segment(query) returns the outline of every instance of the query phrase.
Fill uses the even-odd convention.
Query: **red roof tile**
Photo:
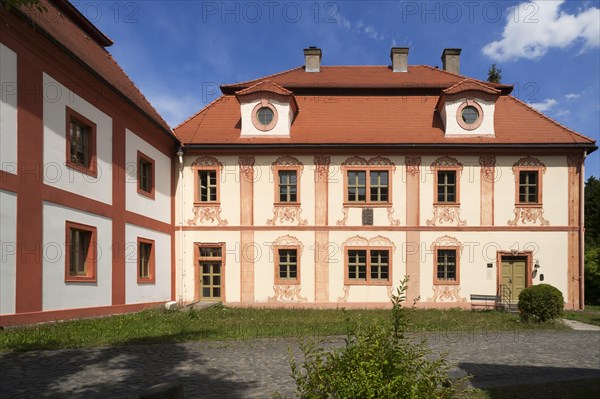
[[[309,73],[304,71],[304,67],[299,67],[250,81],[220,86],[224,94],[230,94],[263,81],[270,81],[293,91],[299,88],[320,88],[324,89],[347,88],[356,89],[375,88],[386,89],[413,88],[417,89],[430,88],[446,89],[468,78],[467,77],[424,65],[409,66],[407,72],[392,72],[391,67],[385,66],[322,66],[320,72]],[[507,94],[513,89],[511,85],[498,84],[485,82],[487,86],[500,89]]]
[[[444,138],[444,128],[435,106],[440,96],[430,95],[390,96],[296,96],[300,111],[292,125],[290,138],[240,137],[241,116],[239,103],[233,95],[224,95],[175,129],[176,134],[184,144],[275,144],[279,143],[296,144],[382,144],[398,143],[419,144],[467,143],[472,144],[571,144],[576,143],[593,145],[594,141],[563,126],[543,115],[511,96],[499,96],[495,110],[495,137],[464,137]]]
[[[175,138],[170,128],[137,87],[106,50],[103,45],[109,45],[110,40],[103,35],[99,30],[94,31],[90,26],[86,27],[84,21],[75,17],[79,12],[70,4],[62,0],[41,0],[41,4],[45,7],[46,11],[41,13],[34,8],[23,6],[16,11],[35,23],[35,29],[41,29],[95,72],[111,86],[118,91],[136,106],[151,120]],[[72,9],[70,13],[64,11],[65,7]],[[95,40],[89,40],[86,35],[90,35]]]

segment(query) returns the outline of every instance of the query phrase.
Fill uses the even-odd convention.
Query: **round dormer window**
[[[478,119],[479,118],[479,114],[476,108],[472,106],[466,106],[462,111],[462,116],[463,122],[469,125],[471,125],[475,123]]]
[[[260,124],[264,126],[267,126],[272,122],[274,115],[273,111],[270,108],[266,107],[261,107],[257,112],[257,119]]]
[[[456,118],[459,125],[464,129],[469,131],[477,129],[482,124],[483,118],[483,111],[480,105],[476,102],[472,100],[467,100],[460,105],[457,111]]]
[[[257,130],[264,131],[269,131],[273,129],[277,123],[278,118],[278,114],[276,108],[270,103],[267,100],[263,99],[255,106],[253,110],[251,115],[252,123]]]

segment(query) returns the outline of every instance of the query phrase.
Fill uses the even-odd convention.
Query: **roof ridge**
[[[262,85],[269,85],[274,87],[280,89],[288,94],[293,95],[293,92],[285,88],[276,82],[273,81],[268,79],[267,79],[257,82],[257,83],[239,91],[235,92],[235,95],[243,95],[258,87]]]
[[[200,110],[189,117],[183,121],[173,128],[173,132],[180,127],[205,111],[212,107],[218,102],[222,99],[226,97],[226,95],[222,94],[219,97],[212,101],[204,107],[200,109]]]
[[[304,66],[299,66],[286,70],[282,71],[269,75],[268,75],[258,78],[246,81],[223,85],[220,87],[231,87],[235,86],[244,85],[255,82],[259,83],[259,81],[263,80],[280,75],[294,71],[295,70],[300,69]]]
[[[420,64],[418,65],[414,65],[417,66],[424,67],[428,69],[444,73],[455,77],[459,77],[463,79],[464,80],[468,79],[479,83],[484,85],[495,89],[496,88],[489,84],[493,82],[487,82],[482,80],[467,76],[459,74],[454,73],[443,69],[437,68],[435,68],[429,65],[424,64]],[[512,85],[501,83],[496,83],[494,84],[507,87],[511,87]]]
[[[592,139],[575,131],[568,127],[560,123],[554,119],[539,111],[522,101],[511,95],[505,97],[507,97],[511,99],[518,104],[522,105],[529,111],[537,114],[546,119],[555,125],[561,128],[566,130],[566,131],[579,137],[587,140],[591,142],[591,143],[595,143],[595,140]]]
[[[485,88],[493,91],[497,93],[501,93],[501,90],[499,90],[488,85],[476,79],[471,78],[467,78],[460,81],[452,86],[448,88],[443,90],[445,92],[449,92],[461,85],[472,82],[473,83],[479,86],[483,86]]]

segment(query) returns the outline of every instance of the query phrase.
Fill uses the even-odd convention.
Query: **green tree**
[[[595,247],[600,247],[600,181],[592,175],[585,184],[585,238],[586,248],[591,249]]]
[[[585,303],[591,305],[600,305],[600,247],[586,249],[585,262],[585,278],[584,282],[585,288]]]
[[[497,68],[496,63],[492,64],[488,70],[488,76],[487,81],[493,83],[500,83],[502,78],[502,73],[501,75],[502,70],[501,68]]]

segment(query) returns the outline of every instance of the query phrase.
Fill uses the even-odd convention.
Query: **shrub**
[[[562,313],[564,305],[563,293],[555,287],[547,284],[539,284],[523,289],[519,296],[518,306],[521,318],[525,321],[530,320],[534,322],[546,322],[560,317]]]
[[[585,303],[591,305],[600,305],[600,246],[586,250],[585,259]]]
[[[359,325],[353,329],[348,315],[346,321],[348,331],[344,347],[331,350],[324,348],[322,341],[304,341],[300,346],[305,359],[301,364],[297,364],[292,353],[290,363],[293,378],[296,384],[296,394],[300,399],[353,398],[409,398],[413,399],[426,398],[452,398],[455,392],[454,386],[448,379],[448,365],[443,356],[431,361],[431,352],[424,341],[414,343],[406,335],[414,305],[409,309],[402,307],[401,303],[405,300],[405,295],[408,279],[406,276],[401,282],[396,294],[392,296],[392,308],[390,325]]]

